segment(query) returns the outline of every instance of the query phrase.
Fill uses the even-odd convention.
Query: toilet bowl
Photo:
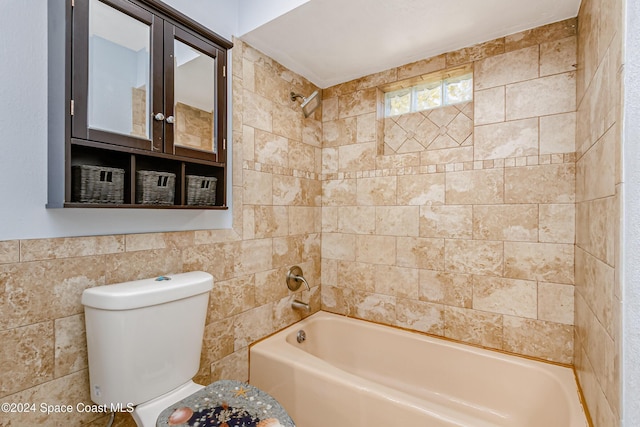
[[[83,291],[82,302],[84,306],[89,367],[91,400],[109,408],[135,406],[132,416],[139,427],[155,427],[159,415],[173,404],[190,401],[219,388],[222,384],[215,383],[205,387],[192,381],[199,368],[209,294],[213,286],[213,276],[204,272],[191,272],[90,288]],[[242,387],[224,383],[224,388]],[[206,402],[214,402],[211,395],[206,398]],[[196,411],[194,416],[207,416]],[[217,390],[216,396],[225,394]]]

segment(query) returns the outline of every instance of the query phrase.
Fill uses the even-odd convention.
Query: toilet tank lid
[[[83,306],[107,310],[126,310],[156,305],[197,295],[208,292],[213,288],[213,277],[208,273],[199,271],[191,272],[121,283],[90,288],[83,291],[81,302]]]

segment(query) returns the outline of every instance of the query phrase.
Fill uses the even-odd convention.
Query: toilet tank
[[[213,285],[213,276],[204,272],[191,272],[181,274],[115,284],[86,289],[82,295],[82,303],[85,307],[85,317],[89,367],[91,399],[99,405],[135,405],[145,402],[168,392],[192,379],[198,371],[208,304],[208,297]]]

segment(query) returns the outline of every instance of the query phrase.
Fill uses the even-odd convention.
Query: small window
[[[426,84],[422,84],[385,93],[385,117],[393,116],[431,109],[471,101],[473,96],[473,81],[471,72],[466,74],[437,81]]]

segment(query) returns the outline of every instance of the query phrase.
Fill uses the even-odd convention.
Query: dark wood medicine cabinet
[[[226,153],[227,111],[227,50],[233,46],[230,42],[158,0],[66,0],[65,9],[65,119],[64,170],[56,175],[64,177],[64,207],[172,208],[226,209],[225,179],[227,172]],[[62,186],[49,183],[49,206],[58,208],[61,204],[52,201]],[[49,141],[49,168],[62,158]],[[207,190],[211,196],[203,198]]]

